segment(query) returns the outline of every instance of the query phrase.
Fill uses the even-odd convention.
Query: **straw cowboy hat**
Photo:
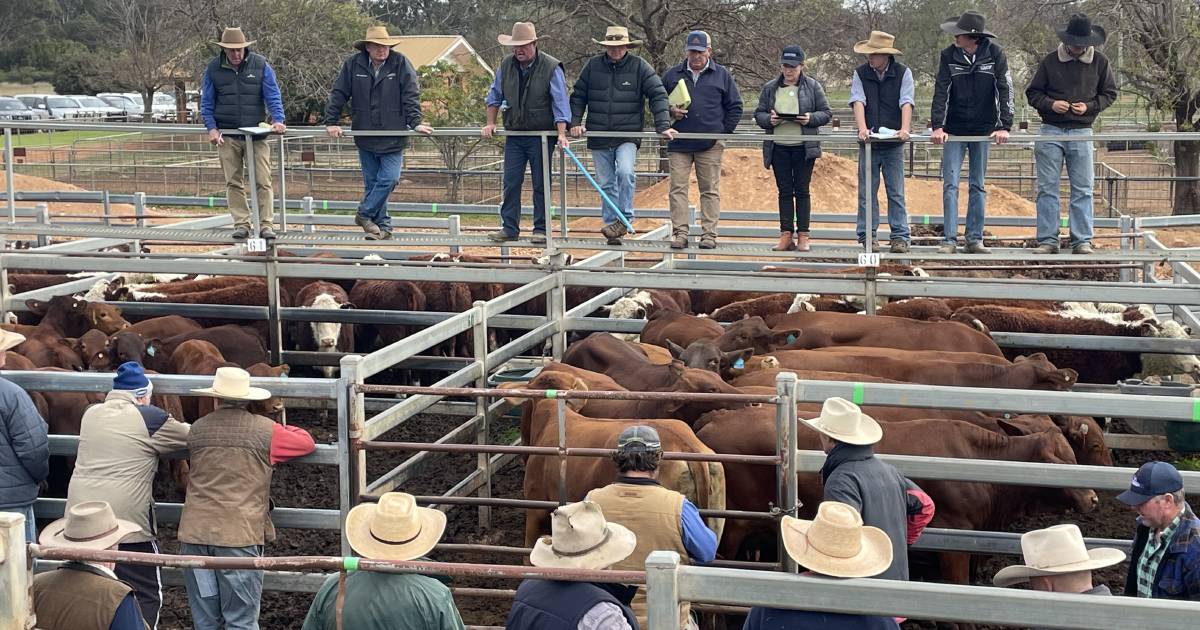
[[[881,31],[872,31],[867,40],[860,41],[855,44],[853,48],[853,52],[861,54],[881,54],[902,55],[903,53],[894,47],[895,36]]]
[[[116,518],[110,505],[103,501],[91,501],[74,504],[67,510],[66,517],[53,521],[41,533],[38,541],[41,545],[82,549],[105,550],[115,545],[131,534],[142,531],[140,527],[134,523]]]
[[[353,43],[353,47],[361,51],[365,50],[367,42],[391,47],[401,42],[401,37],[388,35],[387,26],[372,26],[367,29],[364,38]]]
[[[821,575],[847,578],[868,577],[880,574],[890,567],[893,557],[892,544],[886,533],[878,528],[864,525],[860,513],[851,506],[840,502],[824,501],[819,505],[816,518],[810,521],[784,516],[781,525],[781,535],[787,553],[799,564]]]
[[[1058,575],[1107,567],[1123,562],[1126,558],[1123,551],[1113,548],[1103,548],[1087,549],[1079,527],[1074,524],[1062,524],[1039,530],[1030,531],[1021,536],[1021,546],[1025,564],[1005,567],[994,576],[993,583],[1000,588],[1028,581],[1029,577]]]
[[[250,374],[243,369],[234,367],[222,367],[217,369],[212,386],[207,388],[193,389],[192,393],[201,394],[226,399],[256,401],[265,400],[271,397],[270,391],[264,389],[250,386]]]
[[[858,406],[842,398],[835,397],[826,400],[818,417],[802,421],[812,428],[840,442],[857,445],[869,445],[878,442],[882,437],[882,429],[877,421],[862,412]]]
[[[1056,34],[1065,45],[1081,47],[1102,45],[1106,39],[1106,32],[1104,28],[1097,25],[1093,25],[1090,18],[1085,14],[1076,13],[1071,16],[1065,27],[1056,29]]]
[[[225,49],[239,49],[246,48],[255,43],[257,40],[247,40],[245,35],[240,27],[226,27],[223,31],[220,41],[214,42],[213,43]]]
[[[25,336],[18,333],[0,329],[0,352],[4,352],[18,346],[26,340]]]
[[[592,40],[593,42],[602,46],[625,46],[636,47],[642,44],[642,40],[630,40],[629,32],[626,27],[618,26],[607,26],[604,40]]]
[[[978,12],[972,11],[967,11],[956,18],[953,18],[941,24],[941,29],[946,32],[954,36],[963,35],[974,35],[982,37],[994,38],[996,36],[985,29],[986,18]]]
[[[502,34],[498,35],[497,40],[502,46],[519,46],[531,43],[539,40],[533,22],[516,22],[513,26],[511,35]]]
[[[351,509],[346,518],[345,525],[346,537],[351,547],[363,557],[373,559],[403,561],[418,558],[432,550],[442,536],[447,522],[445,513],[435,509],[417,507],[415,498],[410,494],[398,492],[389,492],[382,495],[377,503],[363,503]]]
[[[531,564],[538,567],[582,569],[596,570],[606,568],[628,557],[636,547],[636,535],[621,524],[606,522],[599,504],[591,501],[582,501],[558,507],[552,514],[552,536],[543,537],[536,543],[530,556]]]

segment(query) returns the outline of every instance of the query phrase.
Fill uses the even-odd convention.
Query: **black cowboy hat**
[[[1085,14],[1078,13],[1072,15],[1064,28],[1056,29],[1057,35],[1063,43],[1069,46],[1087,47],[1103,44],[1106,39],[1106,32],[1104,28],[1097,25],[1093,25],[1089,17]]]
[[[994,34],[985,30],[985,17],[974,11],[966,11],[955,19],[950,20],[941,24],[941,29],[946,32],[952,35],[973,35],[984,37],[995,38]]]

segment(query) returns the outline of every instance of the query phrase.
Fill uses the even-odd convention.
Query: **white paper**
[[[870,137],[874,139],[894,139],[898,137],[898,131],[885,127],[880,127],[878,131],[871,133]]]
[[[261,127],[255,126],[253,127],[243,127],[237,128],[242,132],[253,135],[264,135],[272,132],[270,127]]]

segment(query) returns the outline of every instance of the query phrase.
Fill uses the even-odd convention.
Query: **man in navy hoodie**
[[[743,110],[743,101],[728,69],[712,61],[711,37],[704,31],[692,31],[687,35],[685,49],[687,57],[683,62],[668,69],[662,76],[663,86],[670,95],[682,81],[690,97],[690,103],[686,109],[672,106],[670,112],[675,121],[672,128],[682,133],[730,134],[734,132]],[[715,249],[720,208],[719,188],[721,163],[724,147],[723,142],[712,140],[680,139],[668,142],[670,181],[670,207],[673,235],[671,249],[687,248],[690,224],[688,214],[689,201],[688,194],[690,174],[694,164],[699,191],[702,233],[698,246],[703,249]]]

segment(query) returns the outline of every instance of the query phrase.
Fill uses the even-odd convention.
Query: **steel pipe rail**
[[[434,496],[415,496],[416,504],[428,506],[451,505],[487,506],[526,509],[553,510],[562,504],[555,501],[547,501],[485,497],[455,496],[438,495]],[[700,509],[699,514],[704,517],[745,519],[754,520],[776,520],[774,513],[746,511]],[[379,494],[362,494],[358,498],[363,501],[374,502],[379,500]]]
[[[82,372],[6,371],[0,371],[6,379],[28,390],[39,391],[70,391],[107,393],[111,390],[114,373]],[[277,378],[253,377],[250,382],[255,386],[265,388],[274,395],[285,398],[308,398],[337,399],[337,381],[333,379],[313,378]],[[212,386],[212,376],[204,376],[153,374],[147,376],[155,386],[155,393],[166,394],[193,395],[191,390]]]
[[[340,530],[343,523],[338,510],[334,509],[275,507],[271,512],[271,520],[278,528],[304,529]],[[37,518],[54,519],[63,517],[67,499],[55,498],[37,498],[34,507]],[[183,503],[155,503],[156,516],[161,522],[178,523],[182,515]]]
[[[434,444],[410,442],[361,441],[357,447],[369,451],[394,451],[407,452],[427,450],[427,451],[453,453],[499,453],[555,456],[608,457],[615,453],[616,449],[570,447],[562,449],[553,447],[465,444]],[[662,458],[668,460],[777,465],[781,462],[780,457],[713,453],[713,454],[665,451]]]
[[[337,458],[337,446],[332,444],[317,444],[314,452],[305,456],[288,460],[288,464],[298,463],[315,465],[338,466],[339,462]],[[76,456],[80,439],[78,435],[66,435],[50,434],[49,439],[49,451],[51,456]],[[186,449],[169,455],[169,459],[186,459],[188,455]]]
[[[777,396],[749,394],[721,394],[669,392],[598,391],[586,390],[552,390],[449,387],[433,387],[355,384],[355,391],[366,394],[403,394],[407,395],[428,394],[443,396],[484,396],[502,398],[557,399],[644,400],[701,401],[717,401],[774,404],[779,400]]]

